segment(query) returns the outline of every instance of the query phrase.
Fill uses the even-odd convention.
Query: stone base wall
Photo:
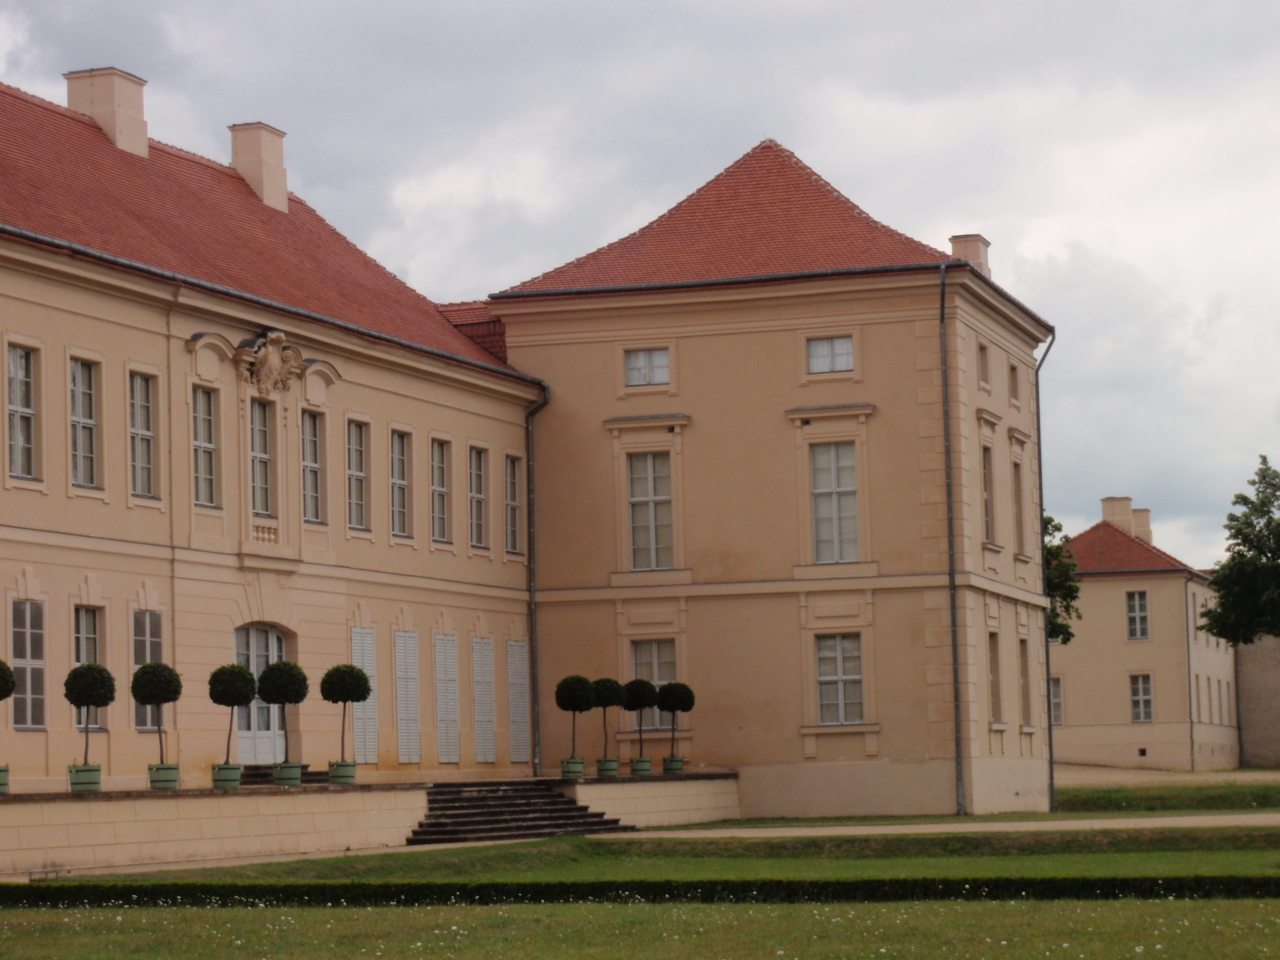
[[[1238,714],[1241,733],[1242,753],[1240,760],[1242,766],[1260,768],[1280,768],[1280,638],[1264,637],[1252,644],[1240,645],[1236,651],[1238,670]]]
[[[737,780],[735,774],[709,774],[676,777],[624,778],[614,781],[565,781],[561,787],[562,792],[579,803],[610,818],[617,817],[624,826],[658,827],[741,819]]]

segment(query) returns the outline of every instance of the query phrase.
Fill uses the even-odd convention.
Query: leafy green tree
[[[267,704],[283,706],[301,704],[309,695],[309,682],[304,670],[294,662],[282,660],[268,664],[260,673],[257,681],[258,697]],[[284,722],[281,729],[285,734],[285,763],[289,763],[288,737]],[[285,719],[285,711],[281,710],[281,718]]]
[[[604,739],[604,758],[609,758],[609,744],[607,718],[608,707],[621,707],[626,699],[623,685],[614,679],[608,678],[603,678],[593,681],[593,690],[595,706],[601,708]]]
[[[320,692],[323,699],[331,703],[341,703],[343,709],[341,726],[340,747],[341,762],[345,762],[345,739],[347,704],[367,701],[373,691],[367,674],[360,667],[347,663],[335,665],[328,670],[322,678],[320,686]]]
[[[1080,592],[1079,579],[1076,573],[1076,563],[1068,547],[1069,538],[1064,535],[1062,524],[1046,514],[1042,517],[1043,545],[1045,568],[1045,588],[1049,603],[1047,614],[1046,629],[1048,638],[1066,644],[1073,639],[1074,633],[1071,621],[1081,619],[1078,603]]]
[[[555,700],[557,707],[566,712],[570,712],[572,716],[572,735],[571,758],[576,758],[576,714],[586,712],[594,708],[595,704],[594,686],[590,680],[580,675],[570,675],[560,680],[555,690]]]
[[[1280,636],[1280,472],[1271,466],[1266,456],[1262,456],[1255,476],[1247,482],[1254,490],[1254,495],[1236,494],[1232,505],[1243,509],[1238,513],[1228,513],[1225,528],[1228,532],[1227,559],[1215,566],[1209,585],[1216,591],[1216,600],[1204,613],[1203,628],[1234,645],[1253,643],[1260,635]]]
[[[136,670],[131,682],[131,693],[135,701],[146,706],[154,706],[162,709],[163,705],[175,702],[181,697],[183,686],[180,676],[170,665],[159,662],[152,662],[143,665]],[[160,746],[160,764],[165,765],[163,718],[162,712],[156,728]]]
[[[208,683],[210,700],[215,704],[231,708],[224,765],[230,765],[230,745],[237,707],[246,707],[251,705],[257,694],[257,681],[249,667],[237,664],[230,664],[218,668],[211,673]]]

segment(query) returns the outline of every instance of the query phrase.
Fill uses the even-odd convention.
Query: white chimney
[[[1101,499],[1103,520],[1112,522],[1127,533],[1134,534],[1134,512],[1132,508],[1132,497],[1109,497]]]
[[[232,166],[244,179],[266,205],[288,213],[288,197],[287,178],[283,155],[283,141],[285,133],[262,122],[231,125],[232,141]]]
[[[68,87],[68,108],[88,116],[96,121],[116,147],[144,158],[148,157],[148,130],[144,116],[143,91],[146,81],[116,68],[111,67],[77,71],[64,74]]]
[[[949,237],[953,256],[968,261],[989,279],[991,274],[988,259],[989,241],[979,234],[966,234]]]
[[[1135,509],[1132,511],[1133,521],[1133,534],[1140,539],[1148,543],[1152,543],[1152,534],[1150,516],[1151,512],[1150,509]]]

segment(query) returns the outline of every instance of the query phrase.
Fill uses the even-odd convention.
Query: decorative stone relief
[[[299,348],[285,343],[286,337],[282,331],[272,330],[265,335],[243,345],[236,350],[234,358],[241,380],[254,386],[259,396],[265,398],[277,392],[289,390],[293,380],[307,368]]]

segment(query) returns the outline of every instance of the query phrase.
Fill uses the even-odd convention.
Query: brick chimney
[[[267,206],[288,213],[287,177],[283,155],[283,140],[286,134],[264,122],[244,123],[229,126],[232,136],[232,166]]]
[[[989,279],[991,275],[988,258],[989,241],[979,234],[966,234],[949,237],[953,256],[968,261]]]
[[[143,91],[146,81],[113,67],[70,72],[64,75],[68,86],[68,108],[90,117],[98,123],[116,147],[144,158],[149,155],[147,123],[144,116]]]

